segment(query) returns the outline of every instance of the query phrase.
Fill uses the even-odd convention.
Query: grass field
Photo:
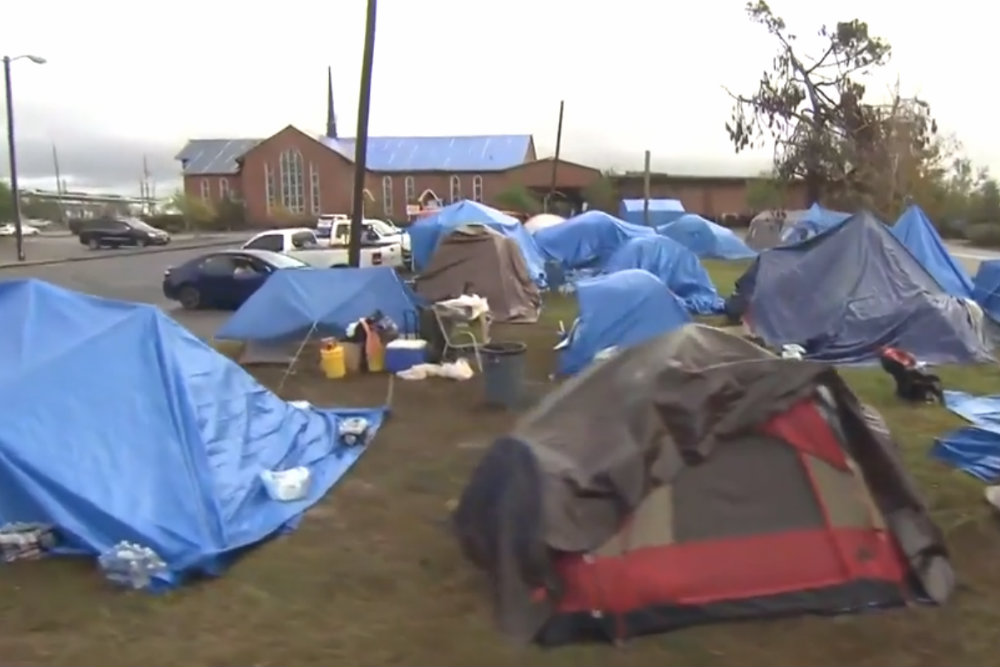
[[[0,566],[0,657],[2,664],[199,665],[548,665],[883,665],[1000,664],[996,639],[1000,621],[1000,527],[981,499],[981,484],[926,458],[934,436],[960,423],[941,408],[903,406],[893,398],[891,380],[880,371],[844,371],[860,397],[878,407],[888,420],[949,541],[960,578],[960,590],[946,607],[902,609],[869,615],[720,624],[634,640],[623,647],[588,645],[549,650],[513,648],[494,629],[485,581],[461,556],[447,529],[447,511],[485,447],[513,418],[481,407],[479,379],[463,382],[395,383],[394,414],[357,467],[305,519],[298,531],[253,550],[224,576],[160,596],[117,591],[104,583],[93,562],[56,560]],[[314,370],[305,369],[293,376],[283,394],[324,404],[372,405],[384,400],[387,380],[376,376],[337,383],[320,380]],[[533,391],[545,391],[553,364],[556,321],[574,316],[571,299],[552,300],[540,325],[501,327],[496,336],[528,342]],[[1000,393],[1000,372],[993,367],[943,369],[947,385],[979,393]],[[708,266],[721,290],[727,291],[742,268],[715,263]],[[273,386],[278,374],[267,372],[260,379]]]

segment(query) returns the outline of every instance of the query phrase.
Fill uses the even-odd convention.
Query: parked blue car
[[[310,268],[308,264],[286,255],[270,251],[241,249],[237,250],[222,250],[201,256],[177,267],[168,268],[164,275],[162,286],[164,297],[180,302],[183,307],[189,309],[205,308],[238,309],[276,270],[294,270]]]

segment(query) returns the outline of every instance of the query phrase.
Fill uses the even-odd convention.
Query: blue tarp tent
[[[591,362],[600,351],[613,346],[621,348],[633,346],[688,323],[691,319],[680,300],[655,275],[640,269],[630,269],[579,281],[576,292],[579,306],[579,318],[559,352],[558,368],[559,374],[572,374],[581,370]]]
[[[303,337],[311,332],[321,336],[341,337],[348,325],[379,310],[395,322],[401,330],[416,323],[418,298],[391,267],[370,267],[365,268],[316,269],[276,272],[226,321],[215,336],[220,339],[251,341],[285,341]]]
[[[987,260],[981,262],[973,282],[973,297],[989,317],[996,322],[1000,322],[1000,260]]]
[[[973,290],[972,282],[966,271],[949,253],[936,230],[921,208],[916,205],[911,205],[904,211],[891,230],[893,234],[915,257],[947,293],[958,297],[971,298]]]
[[[728,259],[742,259],[754,257],[757,253],[749,247],[729,229],[695,214],[685,214],[669,224],[657,228],[658,233],[673,239],[689,249],[701,258]]]
[[[649,199],[649,227],[656,227],[673,221],[685,213],[685,208],[679,199]],[[644,219],[645,199],[624,199],[620,201],[619,216],[622,220],[638,225],[647,226]]]
[[[481,224],[515,240],[520,248],[527,267],[533,278],[540,287],[545,285],[545,273],[544,262],[532,236],[517,219],[483,204],[467,200],[463,200],[442,208],[434,214],[418,221],[407,228],[411,242],[412,256],[415,269],[419,271],[426,268],[440,240],[457,227],[470,224]]]
[[[951,411],[973,424],[939,437],[931,451],[931,455],[956,467],[986,482],[1000,481],[1000,396],[974,396],[960,391],[945,391],[945,405]]]
[[[645,236],[655,236],[655,231],[650,228],[628,223],[602,211],[591,210],[571,218],[560,224],[537,231],[534,235],[535,241],[546,259],[557,263],[567,269],[599,268],[629,239]]]
[[[695,254],[671,238],[656,235],[630,239],[616,251],[604,266],[605,274],[630,269],[644,269],[657,277],[682,300],[688,311],[699,314],[719,313],[723,310],[724,303],[714,286],[708,273]]]
[[[841,223],[850,218],[852,214],[827,209],[814,202],[798,219],[795,223],[787,228],[782,235],[782,243],[797,243],[817,235]]]
[[[787,343],[805,346],[809,358],[842,363],[874,361],[883,345],[897,346],[930,363],[961,363],[990,360],[990,353],[963,300],[949,296],[879,220],[865,211],[818,236],[796,245],[776,247],[761,254],[751,268],[737,282],[737,298],[749,304],[745,316],[753,331],[775,348]]]
[[[154,307],[91,297],[35,280],[0,282],[0,309],[6,321],[18,324],[0,329],[0,403],[8,416],[0,421],[0,525],[9,522],[39,522],[55,526],[61,552],[97,556],[124,540],[154,549],[170,569],[155,581],[156,587],[170,587],[189,574],[218,574],[237,551],[293,526],[300,515],[325,495],[366,449],[339,445],[339,420],[347,415],[364,416],[374,430],[381,424],[383,410],[325,410],[295,407],[278,398],[242,369]],[[313,474],[308,498],[293,502],[272,502],[258,477],[262,471],[307,466]]]

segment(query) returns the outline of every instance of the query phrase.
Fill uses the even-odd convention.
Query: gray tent
[[[783,231],[792,227],[804,217],[807,211],[803,210],[781,210],[775,209],[764,211],[758,214],[751,220],[745,241],[748,246],[755,250],[765,250],[780,245]]]
[[[416,280],[416,293],[432,301],[437,301],[458,296],[464,293],[472,293],[486,298],[495,322],[537,322],[541,304],[540,292],[532,279],[516,241],[482,225],[467,225],[457,228],[441,240],[427,268]]]
[[[455,515],[456,531],[467,556],[490,572],[501,626],[516,638],[554,644],[582,638],[619,639],[706,621],[799,613],[840,613],[906,603],[911,595],[912,574],[931,599],[943,603],[954,588],[954,576],[941,538],[885,424],[873,410],[862,405],[832,367],[807,361],[782,360],[746,341],[713,328],[692,324],[597,363],[555,389],[486,452],[463,494]]]

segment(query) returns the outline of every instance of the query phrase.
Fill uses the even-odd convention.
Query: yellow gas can
[[[324,341],[320,349],[320,365],[325,375],[329,379],[339,379],[345,377],[347,373],[344,350],[342,346],[335,341]]]

